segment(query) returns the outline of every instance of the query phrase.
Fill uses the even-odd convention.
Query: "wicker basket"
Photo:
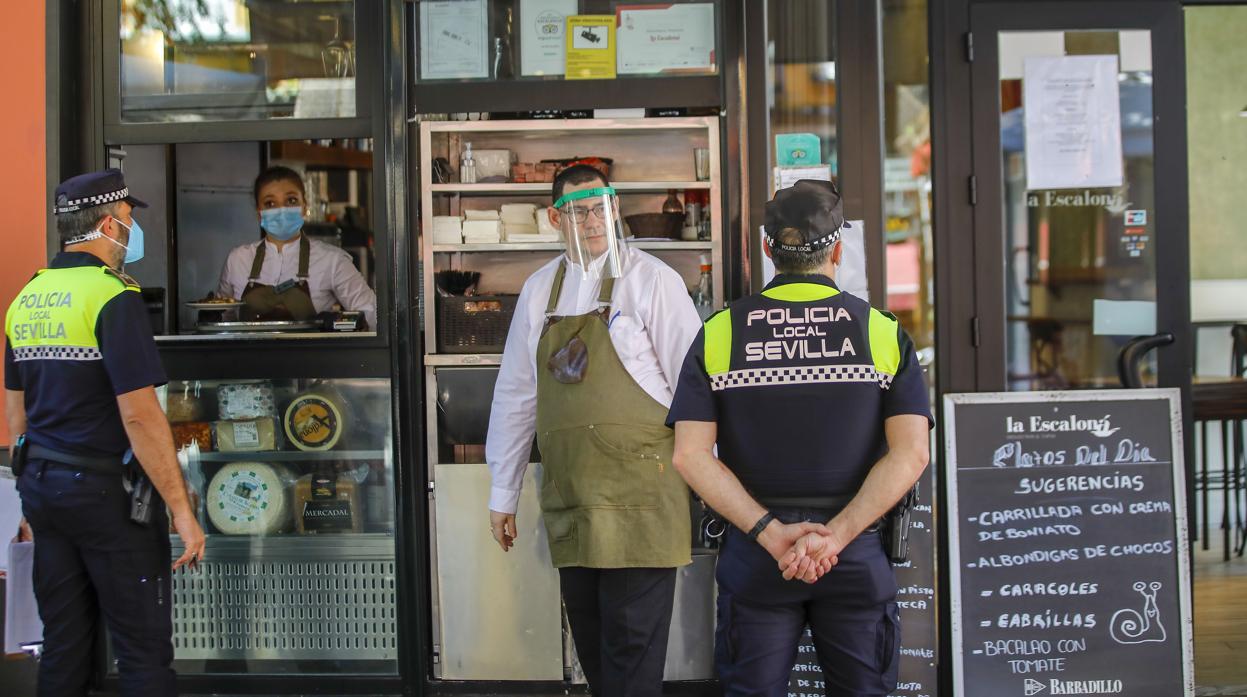
[[[625,218],[633,236],[640,238],[678,238],[684,221],[684,216],[676,213],[645,213],[630,215]]]
[[[437,349],[439,353],[501,353],[504,347],[511,320],[516,308],[517,295],[477,295],[473,296],[437,296],[436,301],[438,317]]]

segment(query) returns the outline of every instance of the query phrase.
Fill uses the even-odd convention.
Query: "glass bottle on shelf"
[[[700,317],[704,322],[714,311],[713,285],[711,273],[712,268],[708,256],[703,254],[700,258],[700,276],[698,285],[692,296],[695,306]]]
[[[460,175],[460,182],[466,184],[476,183],[476,168],[474,158],[472,152],[472,146],[471,142],[465,142],[461,160]]]
[[[662,205],[662,213],[684,215],[684,207],[677,195],[676,189],[669,189],[667,198]]]

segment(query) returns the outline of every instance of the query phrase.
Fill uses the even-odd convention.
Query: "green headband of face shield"
[[[564,195],[555,201],[553,206],[556,210],[561,208],[567,203],[579,200],[598,196],[609,195],[613,196],[617,194],[613,187],[608,186],[571,192]]]

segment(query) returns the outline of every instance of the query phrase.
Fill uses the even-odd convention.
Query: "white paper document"
[[[566,17],[578,13],[578,0],[521,0],[519,10],[521,75],[525,76],[561,75],[565,74],[565,33]]]
[[[43,626],[40,620],[33,585],[34,543],[30,542],[8,543],[9,569],[5,583],[4,654],[21,653],[23,644],[42,643]]]
[[[775,167],[773,174],[774,189],[772,195],[779,190],[793,186],[800,180],[811,180],[832,181],[831,169],[830,165],[817,165],[815,166],[791,167]]]
[[[489,54],[487,0],[427,0],[420,3],[420,72],[422,80],[481,78],[489,78]]]
[[[622,74],[646,74],[685,71],[704,71],[713,69],[715,62],[715,30],[714,7],[713,3],[622,5],[617,8],[619,26],[617,30],[617,73]]]
[[[1025,149],[1028,190],[1117,187],[1123,183],[1123,167],[1117,55],[1027,57],[1024,64]]]

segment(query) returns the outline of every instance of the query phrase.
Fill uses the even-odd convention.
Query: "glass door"
[[[976,326],[981,342],[977,371],[980,390],[1032,391],[1123,387],[1120,361],[1128,344],[1138,337],[1172,333],[1177,341],[1124,368],[1144,385],[1189,387],[1186,332],[1188,279],[1182,115],[1167,122],[1161,118],[1169,103],[1182,103],[1181,79],[1170,80],[1171,56],[1181,42],[1168,43],[1158,23],[1173,10],[1163,3],[1132,3],[1132,12],[1124,15],[1109,3],[992,3],[972,11],[973,113],[976,136],[970,194],[975,207]]]

